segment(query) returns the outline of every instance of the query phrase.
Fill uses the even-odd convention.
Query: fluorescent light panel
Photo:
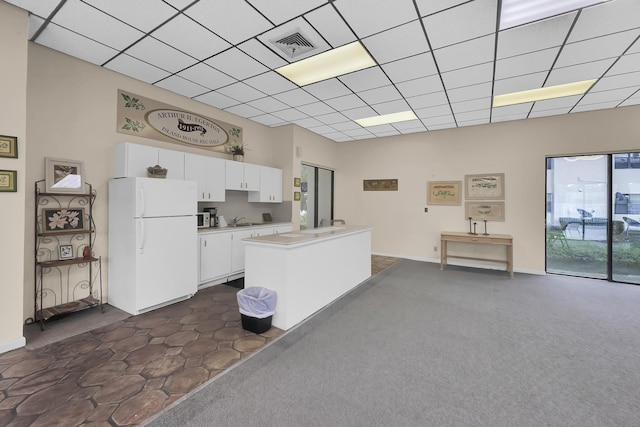
[[[498,107],[510,105],[538,101],[543,100],[583,94],[595,83],[597,79],[592,79],[578,82],[546,87],[494,96],[493,107]]]
[[[355,120],[355,122],[364,127],[367,127],[385,124],[394,123],[412,120],[416,120],[417,118],[413,111],[409,110],[406,111],[382,115],[359,119]]]
[[[607,1],[610,0],[503,0],[500,18],[500,29],[502,30],[564,13]]]
[[[276,69],[275,71],[287,78],[299,86],[303,86],[345,74],[374,66],[375,62],[364,48],[359,42],[354,42]]]

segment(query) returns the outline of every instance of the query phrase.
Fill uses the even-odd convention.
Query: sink
[[[228,224],[228,227],[246,227],[254,225],[253,223],[247,222],[245,223],[232,223]]]

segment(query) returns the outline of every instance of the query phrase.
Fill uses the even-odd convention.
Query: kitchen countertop
[[[244,230],[249,229],[269,227],[275,227],[287,225],[291,225],[291,222],[264,222],[260,223],[256,222],[251,222],[252,225],[248,226],[236,226],[218,227],[198,228],[198,234],[214,233],[219,232],[230,232]]]
[[[342,225],[338,226],[331,226],[283,233],[272,235],[252,237],[243,239],[246,243],[256,243],[269,244],[289,247],[308,244],[327,239],[340,237],[340,236],[372,230],[372,228],[367,226],[349,225]]]

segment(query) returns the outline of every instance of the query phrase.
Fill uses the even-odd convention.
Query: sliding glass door
[[[306,165],[302,165],[301,172],[301,195],[300,218],[300,229],[313,228],[321,226],[329,226],[333,217],[333,171],[317,167]]]
[[[640,158],[636,152],[624,154],[547,158],[546,268],[548,272],[640,284]]]

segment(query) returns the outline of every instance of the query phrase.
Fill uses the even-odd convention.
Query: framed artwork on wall
[[[0,135],[0,157],[13,158],[18,158],[18,150],[17,137],[10,136]]]
[[[465,202],[465,219],[494,221],[505,221],[505,206],[504,202]]]
[[[47,193],[59,193],[82,194],[85,190],[85,180],[84,161],[71,160],[51,158],[47,157],[45,160],[45,181]]]
[[[427,192],[427,205],[461,205],[461,197],[462,181],[429,181],[427,184],[428,187]]]
[[[465,198],[472,200],[504,200],[505,194],[505,184],[504,173],[494,173],[492,174],[487,174],[465,175]]]
[[[11,170],[0,170],[0,192],[17,192],[17,171]]]

